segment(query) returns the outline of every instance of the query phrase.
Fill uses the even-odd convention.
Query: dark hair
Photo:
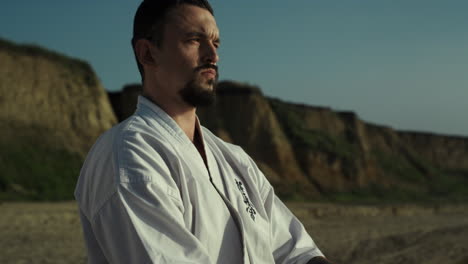
[[[144,72],[143,67],[139,62],[135,50],[136,41],[142,38],[152,40],[156,45],[160,45],[162,41],[163,31],[166,20],[166,16],[171,9],[184,4],[194,5],[207,10],[213,15],[214,15],[213,9],[207,0],[144,0],[139,6],[134,17],[133,32],[133,37],[131,41],[139,71],[143,81]]]

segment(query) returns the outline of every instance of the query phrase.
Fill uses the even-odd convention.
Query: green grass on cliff
[[[433,197],[441,199],[445,199],[457,201],[468,201],[468,170],[461,170],[455,171],[447,169],[438,169],[434,175],[431,175],[431,179],[429,189],[429,194]]]
[[[468,200],[468,170],[453,170],[435,167],[430,163],[419,158],[413,154],[409,154],[405,156],[400,156],[393,154],[381,152],[374,152],[375,156],[381,167],[388,175],[392,176],[401,181],[418,186],[422,189],[424,189],[423,196],[430,200],[453,200],[455,201]]]
[[[392,178],[395,183],[387,187],[376,184],[342,193],[331,193],[326,195],[329,201],[345,203],[369,203],[373,204],[390,203],[456,203],[460,202],[464,203],[468,201],[468,170],[454,170],[438,168],[412,154],[403,155],[399,154],[393,154],[382,151],[373,150],[373,155],[386,176]]]
[[[270,99],[270,104],[289,139],[294,147],[306,149],[313,151],[318,151],[332,154],[343,160],[353,160],[358,148],[351,143],[350,143],[344,138],[331,135],[322,131],[307,129],[304,125],[302,118],[294,107],[292,107],[288,104],[275,99]]]
[[[90,86],[95,86],[99,83],[93,70],[89,63],[79,59],[73,58],[67,56],[44,48],[34,44],[17,44],[0,38],[0,50],[4,50],[13,55],[18,54],[22,56],[41,57],[58,63],[62,65],[63,67],[68,69],[75,74],[83,77],[86,84]]]
[[[0,200],[24,200],[47,201],[69,200],[73,199],[73,192],[82,162],[82,158],[78,155],[62,149],[39,143],[37,138],[21,136],[19,137],[9,138],[9,140],[0,139],[0,167],[2,171],[0,175]]]
[[[424,175],[422,169],[424,169],[428,171],[432,169],[429,165],[425,165],[420,161],[415,158],[411,158],[412,162],[406,157],[399,155],[388,153],[381,151],[373,151],[373,155],[376,159],[380,167],[386,174],[405,182],[416,184],[423,184],[426,180]]]

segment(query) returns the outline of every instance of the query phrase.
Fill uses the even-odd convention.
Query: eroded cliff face
[[[1,132],[0,147],[0,166],[2,170],[0,177],[0,200],[7,193],[15,193],[33,199],[72,199],[73,189],[83,158],[99,135],[117,122],[106,93],[94,72],[87,63],[31,45],[19,45],[0,39],[0,128]]]
[[[385,185],[385,179],[380,176],[376,170],[372,160],[368,154],[369,147],[366,141],[366,131],[362,122],[352,113],[337,113],[328,108],[312,107],[304,105],[289,104],[275,99],[269,99],[274,111],[281,123],[283,128],[295,150],[295,156],[307,177],[318,185],[322,193],[346,191],[365,187],[375,182]]]
[[[468,170],[468,141],[466,137],[437,135],[428,133],[406,132],[400,132],[399,134],[403,142],[409,145],[420,155],[426,160],[438,167],[443,167],[455,170],[459,169]]]
[[[468,138],[443,136],[424,133],[399,132],[387,127],[365,123],[352,112],[337,112],[327,108],[288,103],[275,99],[264,97],[259,88],[235,82],[225,81],[219,84],[217,102],[213,106],[198,109],[197,113],[203,125],[225,140],[241,146],[256,162],[275,187],[279,194],[288,198],[310,198],[325,197],[337,200],[412,200],[416,199],[429,200],[461,200],[468,196],[468,176]],[[113,101],[126,100],[135,103],[139,85],[124,89],[123,94],[112,94]],[[134,111],[135,105],[124,103],[116,112],[128,113],[118,118],[123,119]]]
[[[272,110],[268,100],[263,96],[258,88],[250,87],[234,82],[221,82],[218,87],[218,95],[216,103],[212,107],[198,109],[197,114],[203,124],[226,141],[239,145],[252,157],[274,185],[282,187],[276,190],[281,194],[293,194],[297,191],[311,197],[318,195],[317,186],[307,178],[301,169],[296,159],[293,147],[284,132],[275,114]]]
[[[468,160],[468,138],[447,136],[424,133],[399,132],[388,127],[369,124],[362,121],[352,112],[335,112],[329,109],[287,103],[276,100],[271,100],[271,104],[292,144],[296,152],[297,159],[306,174],[320,185],[323,193],[351,192],[360,195],[405,200],[421,199],[438,200],[450,199],[463,200],[468,194],[466,187],[468,183],[468,171],[466,167]]]
[[[99,135],[116,123],[116,118],[108,101],[106,93],[94,72],[87,63],[44,50],[38,47],[17,45],[6,41],[0,41],[0,120],[11,125],[24,126],[24,130],[33,127],[45,132],[44,139],[49,141],[48,137],[52,137],[54,141],[68,149],[82,154],[86,153]],[[15,129],[14,134],[22,133],[19,129]]]

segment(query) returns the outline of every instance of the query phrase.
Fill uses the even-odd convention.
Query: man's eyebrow
[[[187,37],[196,37],[205,38],[209,39],[209,36],[206,34],[202,32],[196,31],[190,31],[192,32],[188,32],[184,35]],[[217,35],[214,40],[215,42],[219,43],[221,42],[219,37]]]

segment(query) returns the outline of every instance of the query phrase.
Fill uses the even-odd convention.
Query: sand
[[[468,205],[434,206],[350,206],[310,203],[287,203],[293,212],[300,218],[317,244],[329,258],[337,263],[377,263],[382,264],[441,263],[468,264]],[[0,203],[0,264],[16,263],[86,263],[86,256],[77,209],[74,202],[62,203]]]

